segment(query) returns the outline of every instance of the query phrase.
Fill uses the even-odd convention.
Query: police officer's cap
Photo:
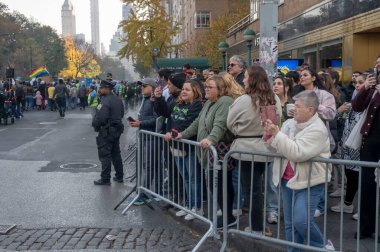
[[[105,80],[101,80],[100,87],[103,87],[111,89],[114,87],[113,83],[110,82]]]

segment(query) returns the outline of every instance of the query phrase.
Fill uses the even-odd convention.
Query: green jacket
[[[205,138],[211,141],[213,145],[217,144],[221,140],[228,142],[232,142],[232,134],[228,131],[227,126],[227,119],[229,108],[232,104],[234,100],[230,97],[226,96],[222,96],[216,103],[212,103],[209,101],[206,102],[202,110],[199,115],[192,123],[188,128],[181,132],[182,138],[187,139],[193,136],[197,135],[197,140],[198,142]],[[207,152],[205,151],[200,152],[198,147],[198,156],[204,168],[208,167],[207,166]]]

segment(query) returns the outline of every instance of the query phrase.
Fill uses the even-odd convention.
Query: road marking
[[[44,125],[53,125],[58,123],[56,122],[42,122],[39,124]]]
[[[92,119],[92,118],[91,114],[68,114],[64,117],[67,119]]]

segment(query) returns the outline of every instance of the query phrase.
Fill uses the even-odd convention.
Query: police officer
[[[124,128],[122,121],[124,114],[123,102],[113,94],[112,90],[114,87],[112,83],[108,81],[102,80],[100,84],[99,93],[101,97],[101,104],[99,104],[92,122],[92,126],[94,127],[95,131],[99,133],[96,139],[99,159],[102,166],[101,179],[94,181],[94,185],[110,185],[111,171],[111,161],[113,164],[116,172],[113,178],[114,181],[122,183],[123,181],[123,166],[120,151],[120,144],[119,140]]]

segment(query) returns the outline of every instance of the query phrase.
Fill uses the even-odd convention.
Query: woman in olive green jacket
[[[201,149],[197,153],[203,168],[210,170],[209,182],[208,184],[211,188],[213,175],[212,167],[209,166],[208,161],[208,148],[212,145],[216,145],[219,141],[231,142],[232,138],[232,134],[228,131],[226,126],[229,106],[233,103],[233,98],[226,82],[219,76],[214,76],[207,79],[205,84],[206,96],[207,101],[198,117],[187,129],[180,133],[176,139],[187,138],[197,135],[197,140],[200,144]],[[229,225],[233,225],[236,221],[235,217],[232,214],[233,192],[231,171],[228,171],[227,182],[227,189],[228,193],[227,198],[227,217]],[[223,206],[223,187],[222,172],[218,171],[218,198],[218,204],[221,209]],[[218,228],[222,228],[222,218],[218,218]]]

